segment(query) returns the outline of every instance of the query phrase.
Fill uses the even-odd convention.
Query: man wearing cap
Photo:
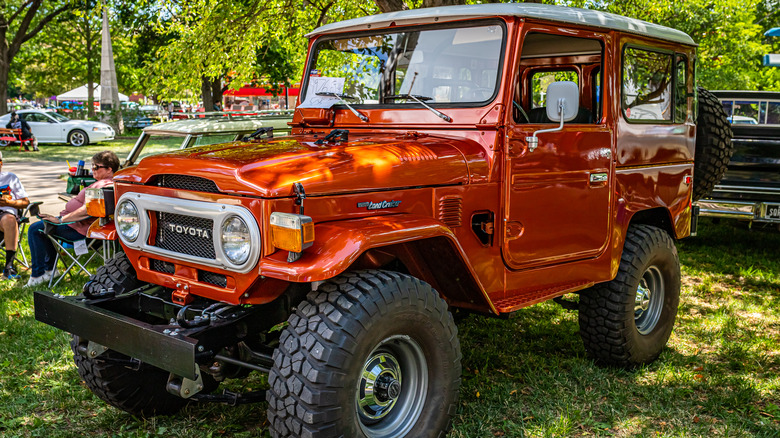
[[[14,173],[2,171],[2,152],[0,152],[0,228],[4,235],[6,255],[6,261],[2,275],[2,279],[18,279],[19,277],[14,266],[14,262],[18,246],[19,229],[18,228],[18,210],[26,208],[30,202],[20,180]]]

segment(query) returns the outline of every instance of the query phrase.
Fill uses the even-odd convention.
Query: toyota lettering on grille
[[[170,223],[172,224],[168,224],[168,228],[173,232],[180,234],[202,237],[203,238],[210,238],[209,230],[199,228],[174,224]]]

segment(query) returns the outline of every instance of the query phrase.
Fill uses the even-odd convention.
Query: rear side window
[[[634,47],[625,47],[623,57],[622,100],[622,109],[627,120],[634,121],[672,121],[673,104],[672,77],[673,55]]]

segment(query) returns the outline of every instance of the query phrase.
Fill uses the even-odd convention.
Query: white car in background
[[[110,125],[100,122],[80,120],[72,120],[57,113],[34,109],[16,111],[29,125],[33,134],[37,138],[39,143],[66,143],[76,146],[84,146],[90,143],[113,140],[115,136],[115,131]],[[0,116],[0,127],[6,127],[10,119],[10,113]]]

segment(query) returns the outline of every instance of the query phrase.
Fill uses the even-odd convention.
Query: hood
[[[68,125],[77,125],[82,128],[103,127],[110,127],[110,125],[102,122],[83,120],[69,120],[65,122],[61,122],[61,124]]]
[[[213,180],[222,192],[269,197],[291,196],[293,183],[302,182],[308,195],[316,195],[438,185],[467,184],[470,172],[462,149],[480,148],[474,141],[428,136],[383,135],[379,136],[352,136],[349,142],[317,145],[313,136],[284,137],[263,142],[241,142],[204,146],[146,157],[138,165],[118,172],[114,180],[142,183],[159,174],[184,174]]]

